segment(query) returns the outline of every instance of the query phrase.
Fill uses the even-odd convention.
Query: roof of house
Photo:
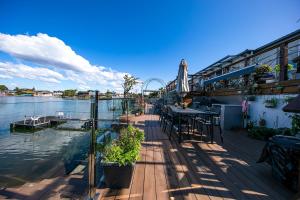
[[[285,41],[287,42],[300,38],[300,29],[297,30],[280,38],[279,38],[258,48],[254,50],[247,49],[235,55],[228,55],[224,57],[212,64],[208,66],[194,74],[195,75],[199,75],[208,70],[215,68],[228,62],[232,62],[232,60],[248,54],[254,54],[266,49],[271,48],[280,44]]]

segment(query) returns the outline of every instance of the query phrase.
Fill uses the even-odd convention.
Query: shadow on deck
[[[242,132],[226,132],[224,135],[224,143],[222,146],[216,137],[218,143],[212,144],[202,142],[195,137],[180,144],[177,143],[177,139],[174,138],[170,141],[165,133],[162,133],[158,120],[158,116],[154,115],[145,115],[135,118],[140,122],[145,121],[144,126],[139,124],[139,127],[144,129],[146,139],[143,145],[140,158],[136,165],[132,181],[130,188],[119,190],[114,190],[107,188],[98,190],[102,195],[102,199],[150,199],[148,200],[161,199],[273,199],[292,199],[294,194],[278,182],[272,177],[270,167],[266,164],[257,164],[256,162],[265,142],[253,140],[249,138]]]

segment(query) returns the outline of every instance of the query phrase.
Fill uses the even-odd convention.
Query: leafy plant
[[[119,139],[112,142],[103,149],[103,162],[106,163],[117,163],[121,166],[129,165],[133,163],[137,160],[139,156],[139,152],[141,147],[141,143],[144,139],[144,132],[139,129],[130,125],[126,128],[121,129]]]
[[[276,129],[264,127],[254,127],[250,129],[249,130],[248,135],[252,138],[262,140],[267,140],[271,137],[277,135],[285,135],[289,136],[292,135],[291,130],[287,128],[282,128]]]
[[[127,98],[129,93],[138,82],[138,78],[126,74],[123,78],[124,79],[124,83],[122,84],[123,90],[124,88],[123,95],[124,93],[124,98],[125,98]],[[122,101],[122,113],[125,114],[125,111],[128,110],[128,101],[129,100],[125,99],[125,101]]]
[[[259,122],[259,126],[264,127],[266,124],[266,120],[262,118],[260,118]]]
[[[0,91],[5,91],[9,89],[4,85],[0,85]]]
[[[280,72],[280,66],[278,63],[276,66],[275,64],[273,71],[277,73]],[[288,64],[287,66],[287,70],[289,71],[293,70],[294,66],[292,64]]]
[[[138,82],[137,83],[138,79],[138,78],[126,74],[123,78],[124,80],[124,84],[123,82],[122,86],[124,90],[124,97],[127,97],[128,93],[133,89],[134,85],[136,85]]]
[[[249,129],[249,130],[253,128],[254,126],[254,122],[253,121],[249,121],[247,124],[247,129]]]
[[[288,72],[289,71],[293,70],[294,66],[292,64],[288,64],[287,67]]]
[[[276,107],[278,103],[278,99],[276,98],[273,98],[265,100],[265,101],[264,104],[265,102],[265,107],[274,108]]]
[[[300,115],[296,114],[295,114],[291,116],[292,120],[292,130],[293,134],[297,134],[300,130]]]
[[[259,126],[264,127],[266,124],[266,120],[263,118],[265,114],[265,113],[264,111],[262,115],[260,115],[259,124]]]
[[[280,71],[280,65],[278,63],[277,65],[275,65],[273,70],[275,71],[273,72],[279,73]]]
[[[63,97],[72,97],[76,95],[76,91],[78,91],[76,89],[72,90],[74,89],[67,89],[69,90],[64,90],[63,93]]]
[[[260,67],[256,68],[255,72],[257,73],[255,74],[262,74],[267,73],[272,71],[272,67],[266,64],[261,65]]]

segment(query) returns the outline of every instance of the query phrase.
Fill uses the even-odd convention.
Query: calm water
[[[72,118],[76,118],[87,119],[90,114],[90,100],[65,100],[60,98],[42,97],[0,97],[0,187],[5,186],[16,186],[28,182],[54,177],[59,174],[68,172],[74,168],[79,161],[85,159],[87,154],[89,142],[89,132],[73,131],[62,131],[49,128],[39,131],[33,133],[19,132],[10,133],[9,126],[10,123],[18,120],[23,120],[25,115],[29,116],[34,115],[56,115],[58,111],[62,111]],[[118,108],[120,108],[120,101],[117,100],[99,101],[99,118],[110,119],[117,118],[121,112]],[[100,126],[110,125],[106,123],[100,123]],[[114,106],[118,111],[111,111]]]

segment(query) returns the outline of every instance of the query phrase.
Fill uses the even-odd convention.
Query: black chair
[[[169,132],[169,139],[171,139],[171,134],[174,133],[178,135],[179,138],[179,132],[180,130],[183,137],[185,131],[188,135],[190,134],[191,126],[191,121],[189,117],[187,116],[180,116],[180,122],[179,120],[179,116],[174,113],[171,112],[169,116],[170,116],[171,119],[172,117]]]
[[[219,111],[216,109],[211,109],[209,110],[218,114],[213,116],[212,116],[208,114],[203,114],[199,115],[194,119],[193,124],[193,132],[195,128],[200,133],[201,139],[202,141],[204,129],[206,129],[207,135],[211,137],[211,142],[213,138],[213,136],[212,136],[214,129],[213,131],[213,127],[219,127],[219,131],[222,144],[223,142],[223,138],[221,125],[220,118],[220,111]]]

